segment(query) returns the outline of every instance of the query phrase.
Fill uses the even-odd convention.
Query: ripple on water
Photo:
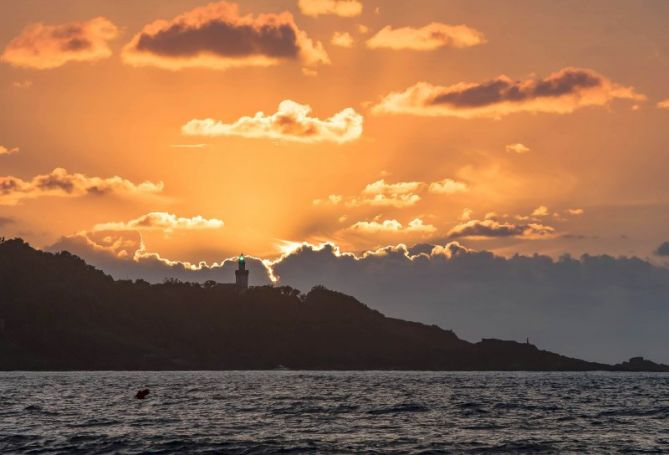
[[[381,454],[478,453],[557,453],[561,452],[634,453],[669,453],[666,422],[669,417],[669,374],[553,373],[282,372],[130,372],[0,373],[0,453],[101,453],[224,453],[247,454],[299,453],[377,453]],[[134,392],[147,386],[152,392],[146,400],[134,400]]]

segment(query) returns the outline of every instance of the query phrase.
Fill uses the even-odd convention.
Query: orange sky
[[[175,0],[120,2],[93,0],[0,0],[0,234],[21,237],[42,248],[65,236],[82,235],[103,246],[141,234],[146,250],[177,261],[216,261],[240,251],[265,258],[278,255],[283,241],[335,242],[348,252],[398,244],[459,242],[505,254],[538,252],[553,255],[588,252],[651,257],[655,247],[669,237],[668,131],[669,5],[666,1],[546,1],[418,0],[411,2],[360,0],[293,0],[226,2]],[[131,254],[136,246],[117,246],[114,254]]]

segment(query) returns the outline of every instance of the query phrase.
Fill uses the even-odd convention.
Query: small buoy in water
[[[144,390],[140,390],[136,393],[135,398],[138,399],[142,400],[144,399],[149,395],[150,391],[149,389],[142,389]]]

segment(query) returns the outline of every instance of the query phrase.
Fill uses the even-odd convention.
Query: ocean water
[[[136,372],[0,373],[0,453],[224,453],[247,454],[296,453],[560,453],[569,452],[606,453],[669,453],[669,374],[619,373],[529,373],[323,372],[274,371],[270,372]],[[146,387],[152,391],[146,400],[134,399],[136,391]]]

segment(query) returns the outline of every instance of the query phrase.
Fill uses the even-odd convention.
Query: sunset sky
[[[634,255],[662,264],[656,248],[669,238],[669,155],[667,151],[669,112],[669,3],[665,1],[544,1],[420,0],[409,2],[362,0],[247,0],[236,3],[177,0],[110,1],[96,0],[0,0],[0,232],[7,237],[20,236],[42,249],[67,240],[132,261],[138,249],[170,260],[212,263],[241,252],[270,260],[302,243],[334,242],[343,251],[359,252],[390,245],[452,242],[509,257],[515,253]]]

